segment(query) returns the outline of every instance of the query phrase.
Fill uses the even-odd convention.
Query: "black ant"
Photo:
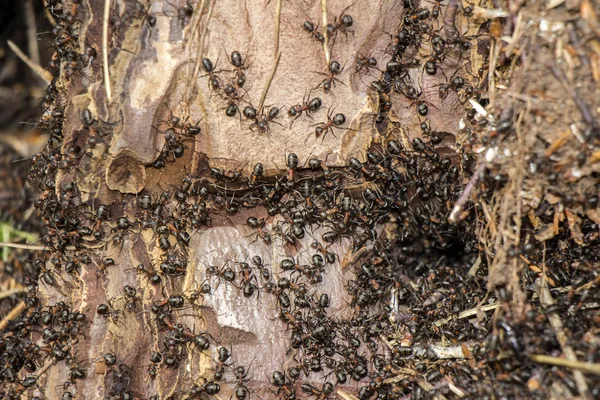
[[[183,29],[185,22],[186,18],[191,18],[194,12],[194,9],[190,3],[190,1],[188,0],[185,6],[179,8],[172,4],[168,1],[166,1],[167,3],[168,4],[177,9],[177,13],[178,19],[181,23],[182,25],[182,29]]]
[[[298,104],[293,106],[288,110],[288,115],[295,120],[296,119],[301,116],[303,112],[310,116],[310,113],[314,113],[320,109],[322,105],[322,101],[320,97],[316,97],[307,102],[308,96],[310,95],[306,95],[303,99],[302,105]]]
[[[240,268],[240,272],[241,276],[240,285],[243,291],[243,295],[246,297],[251,297],[255,293],[258,288],[258,281],[256,277],[252,272],[252,270],[249,264],[245,262],[238,263]],[[252,283],[253,280],[256,284]]]
[[[377,68],[377,62],[376,58],[371,56],[367,57],[359,53],[355,58],[355,69],[356,73],[362,73],[360,72],[369,73],[371,68]]]
[[[261,278],[264,280],[269,281],[271,280],[271,273],[268,268],[264,265],[262,258],[257,255],[252,257],[252,263],[259,269]]]
[[[208,266],[207,272],[211,275],[215,275],[220,278],[215,289],[217,289],[220,283],[220,279],[224,279],[226,281],[231,283],[235,281],[236,276],[236,272],[232,269],[226,265],[220,269],[214,265]]]
[[[243,59],[241,54],[237,51],[232,51],[230,58],[230,63],[233,65],[234,69],[237,87],[242,88],[246,81],[246,77],[244,71],[250,66],[245,64],[247,59]]]
[[[343,33],[347,39],[348,33],[351,33],[354,38],[354,30],[349,29],[353,24],[353,18],[349,15],[345,14],[346,11],[356,3],[353,3],[347,7],[340,13],[339,17],[334,17],[334,23],[326,25],[326,29],[330,38],[332,39],[332,46],[334,42],[338,31]]]
[[[122,311],[118,310],[115,310],[112,306],[110,301],[108,301],[108,305],[103,303],[98,306],[97,309],[97,314],[101,315],[103,317],[107,320],[109,320],[115,324],[117,320],[119,315],[122,315]]]
[[[209,88],[216,91],[220,90],[222,85],[220,79],[216,76],[217,71],[215,71],[216,65],[213,65],[212,61],[205,57],[202,61],[202,68],[207,74],[209,78]]]
[[[329,73],[316,72],[327,77],[314,89],[323,88],[324,93],[329,93],[334,85],[335,86],[336,82],[344,84],[344,83],[335,77],[339,75],[343,72],[343,67],[336,61],[331,61],[328,67]]]
[[[247,219],[247,223],[251,228],[256,230],[255,235],[256,233],[256,238],[252,243],[258,239],[258,238],[262,239],[265,244],[270,245],[272,241],[271,235],[263,229],[265,225],[264,219],[259,219],[256,217],[250,217]]]
[[[344,114],[338,113],[332,118],[333,112],[329,112],[327,118],[327,122],[324,122],[317,125],[315,129],[315,136],[317,139],[322,136],[322,140],[323,142],[327,133],[331,131],[335,138],[334,128],[338,128],[346,122],[346,118]]]
[[[239,366],[235,368],[234,372],[236,380],[235,395],[238,400],[244,400],[249,395],[249,391],[246,384],[251,380],[247,376],[249,371],[247,371],[244,366]]]
[[[315,25],[310,21],[308,20],[303,23],[303,29],[308,33],[316,40],[321,43],[324,43],[324,37],[322,33],[318,31],[318,24],[315,28]]]
[[[261,109],[261,112],[257,112],[255,108],[251,106],[246,106],[243,112],[246,118],[255,121],[250,127],[250,129],[256,126],[260,132],[266,133],[268,137],[269,133],[269,123],[274,121],[273,121],[279,114],[280,109],[277,107],[271,107],[266,115]]]

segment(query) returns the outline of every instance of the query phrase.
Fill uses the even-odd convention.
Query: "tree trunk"
[[[512,347],[510,327],[498,326],[477,307],[477,319],[462,327],[458,311],[481,306],[488,291],[508,289],[519,309],[510,311],[515,319],[526,314],[515,261],[509,268],[513,276],[503,275],[509,247],[526,246],[508,230],[524,217],[507,203],[490,211],[496,182],[500,193],[518,197],[492,178],[495,162],[509,167],[515,147],[499,162],[499,143],[518,117],[506,100],[488,92],[490,83],[519,88],[525,73],[503,81],[499,71],[512,71],[518,60],[499,31],[504,26],[510,36],[517,12],[498,10],[498,16],[466,2],[356,1],[207,0],[134,2],[89,0],[81,2],[46,1],[46,9],[57,25],[55,78],[44,101],[45,113],[38,125],[52,133],[46,155],[36,159],[31,174],[44,189],[38,207],[48,230],[43,244],[50,250],[38,268],[40,304],[55,315],[51,326],[61,333],[56,341],[43,336],[46,373],[29,392],[43,391],[45,398],[145,398],[291,398],[293,394],[326,398],[328,380],[340,398],[368,397],[369,389],[395,398],[424,390],[463,397],[470,382],[481,394],[499,362],[471,349],[493,331],[504,328],[503,346]],[[459,389],[431,372],[449,375],[454,367],[434,360],[457,357],[476,371]],[[452,341],[460,355],[446,356],[436,339]],[[62,312],[85,314],[86,322],[59,320]],[[471,190],[481,190],[484,204],[471,209]],[[569,230],[577,232],[577,211],[568,212]],[[524,178],[511,168],[508,175],[518,189]],[[302,377],[292,380],[289,369],[297,365]],[[285,382],[279,382],[274,371],[286,371]],[[485,161],[474,159],[479,148],[485,151]],[[584,116],[585,123],[597,130],[592,116]],[[378,357],[387,360],[384,368],[377,368]],[[570,238],[582,245],[583,234]],[[479,370],[475,362],[491,361]],[[460,329],[471,332],[458,340]]]

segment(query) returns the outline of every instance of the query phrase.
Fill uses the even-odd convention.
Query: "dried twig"
[[[55,359],[50,359],[37,373],[37,377],[39,377],[45,372],[53,365],[57,362],[56,361]]]
[[[48,2],[47,0],[43,0],[44,7],[45,11],[45,16],[48,20],[52,26],[56,26],[56,21],[52,13],[52,7],[50,7],[48,6]]]
[[[0,242],[0,247],[6,247],[13,248],[30,250],[37,251],[45,251],[49,250],[47,247],[39,245],[30,245],[14,243],[6,242]]]
[[[600,376],[600,364],[594,363],[588,363],[577,361],[572,361],[570,360],[552,356],[531,354],[529,357],[532,361],[540,363],[553,365],[557,366],[570,368],[592,374]]]
[[[476,315],[480,310],[485,312],[497,309],[502,304],[499,302],[494,302],[496,303],[489,304],[485,306],[472,308],[467,310],[465,310],[459,313],[457,318],[460,319],[467,318],[471,316]],[[446,324],[452,320],[453,316],[438,320],[433,323],[436,326],[440,326]]]
[[[355,396],[351,394],[347,393],[340,389],[338,389],[336,393],[343,399],[346,400],[357,400],[359,399]]]
[[[564,331],[562,322],[557,312],[550,312],[548,315],[548,319],[556,337],[567,360],[576,363],[578,362],[576,355],[571,346],[568,345],[568,340]],[[540,304],[545,307],[553,306],[551,305],[555,304],[545,279],[545,267],[544,269],[540,286],[539,297],[540,295]],[[576,369],[573,373],[573,375],[578,391],[583,398],[588,398],[588,386],[584,376],[580,370]]]
[[[272,69],[262,93],[258,108],[256,109],[260,112],[262,111],[264,103],[265,100],[272,81],[275,74],[281,57],[281,53],[278,53],[278,54],[274,62]]]
[[[417,384],[424,390],[428,392],[429,392],[435,389],[434,386],[423,377],[417,379]],[[438,396],[437,394],[437,399],[443,400],[447,399],[446,397],[440,394]]]
[[[49,85],[53,78],[51,73],[43,69],[40,65],[36,63],[32,60],[17,47],[11,40],[7,40],[7,42],[12,51],[24,62]]]
[[[451,391],[460,398],[462,398],[466,397],[466,393],[461,389],[456,386],[452,383],[450,383],[449,382],[448,387],[450,390]]]
[[[39,65],[40,61],[39,49],[36,34],[36,25],[35,14],[32,0],[26,0],[23,5],[24,5],[24,12],[26,21],[27,29],[28,53],[33,62]]]
[[[202,31],[198,43],[196,53],[196,62],[192,76],[192,79],[196,79],[196,78],[199,73],[200,68],[202,60],[203,52],[203,47],[205,36],[208,26],[214,7],[216,0],[210,1],[209,9],[205,23],[202,28]],[[199,19],[198,24],[200,24],[202,15],[200,15]],[[202,4],[202,8],[205,6]],[[187,94],[186,97],[187,100]]]
[[[276,11],[276,15],[275,22],[276,20],[275,29],[275,41],[274,58],[275,56],[276,58],[279,53],[280,31],[280,18],[281,14],[282,0],[277,0]]]
[[[5,299],[3,298],[9,297],[15,294],[17,294],[24,293],[28,291],[28,289],[24,287],[19,287],[17,288],[16,288],[0,292],[0,299]]]
[[[321,0],[322,17],[323,31],[323,35],[324,39],[323,46],[327,65],[329,68],[330,62],[330,52],[328,42],[329,44],[329,37],[327,29],[327,0]]]
[[[479,180],[479,175],[483,172],[485,168],[485,163],[481,161],[476,170],[470,179],[463,192],[455,204],[453,209],[448,218],[448,222],[455,223],[461,221],[464,217],[460,215],[464,209],[464,205],[465,206],[475,186]]]
[[[26,302],[22,301],[0,321],[0,330],[2,330],[7,326],[10,321],[18,317],[21,313],[26,307]]]
[[[103,69],[104,81],[108,103],[110,104],[111,100],[111,91],[109,71],[108,56],[108,28],[110,8],[110,0],[105,0],[105,4],[103,17],[102,36],[103,63]]]

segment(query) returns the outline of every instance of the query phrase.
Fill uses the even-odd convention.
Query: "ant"
[[[457,69],[451,77],[449,83],[448,81],[444,84],[439,84],[439,96],[442,101],[448,96],[448,90],[454,90],[458,95],[458,91],[465,86],[465,79],[460,76],[455,76],[462,67]],[[472,91],[472,86],[471,89]]]
[[[127,301],[125,308],[128,312],[135,312],[137,309],[137,303],[141,303],[141,300],[137,293],[136,289],[131,286],[127,285],[123,287],[125,295],[125,298]]]
[[[330,38],[332,39],[332,47],[336,37],[338,31],[343,33],[347,40],[348,33],[351,33],[354,38],[354,30],[349,29],[353,24],[353,18],[349,15],[345,14],[346,11],[356,3],[353,3],[347,7],[340,13],[339,17],[334,17],[334,23],[326,25],[326,29]]]
[[[210,275],[215,275],[220,278],[215,290],[218,288],[221,278],[230,283],[235,281],[236,276],[236,272],[228,266],[224,266],[220,269],[216,266],[210,265],[207,270]]]
[[[280,109],[277,107],[271,107],[266,115],[262,109],[259,113],[255,108],[251,106],[246,106],[243,112],[246,118],[254,121],[250,127],[251,131],[253,127],[256,126],[260,132],[266,133],[269,137],[269,122],[278,122],[272,121],[278,116]]]
[[[377,59],[371,56],[367,57],[359,53],[355,58],[355,70],[357,74],[362,72],[369,73],[371,68],[377,68]]]
[[[288,111],[288,115],[294,119],[294,120],[301,116],[304,111],[307,115],[310,116],[310,113],[314,113],[320,109],[322,105],[322,101],[320,97],[316,97],[307,102],[308,94],[303,100],[302,105],[298,104],[291,107]]]
[[[260,238],[266,243],[264,244],[270,245],[272,240],[270,234],[263,229],[265,225],[265,219],[259,219],[256,217],[250,217],[247,219],[247,223],[251,228],[256,230],[256,237],[253,242]]]
[[[316,397],[316,399],[321,400],[325,399],[333,392],[334,388],[333,384],[330,382],[324,382],[322,389],[319,389],[306,382],[301,384],[300,389],[304,392]]]
[[[298,156],[294,153],[289,153],[287,156],[286,163],[287,168],[288,166],[287,177],[287,182],[291,182],[295,181],[295,170],[297,169],[299,162]]]
[[[135,269],[136,273],[145,275],[148,280],[151,284],[155,286],[160,284],[162,283],[162,279],[158,273],[154,270],[145,268],[144,264],[139,264]]]
[[[303,29],[308,33],[316,40],[321,43],[324,43],[324,37],[322,33],[318,31],[318,25],[315,27],[313,23],[311,21],[307,20],[303,23]]]
[[[256,277],[252,272],[249,264],[245,262],[237,263],[240,267],[240,271],[241,277],[240,283],[243,290],[243,295],[246,297],[251,297],[255,292],[258,288],[258,281]],[[256,286],[252,281],[256,282]]]
[[[256,255],[252,257],[252,263],[259,269],[261,278],[264,280],[269,281],[271,280],[271,274],[268,268],[265,266],[261,257],[257,255]]]
[[[216,76],[217,71],[215,71],[216,65],[213,65],[212,61],[205,57],[202,61],[202,68],[207,74],[209,78],[209,88],[216,91],[220,89],[222,85],[220,79]]]
[[[235,395],[238,400],[244,400],[249,395],[249,391],[246,385],[250,380],[247,376],[249,371],[247,371],[245,367],[239,366],[235,368],[234,372],[236,380]]]
[[[314,89],[322,88],[325,94],[330,92],[332,88],[332,85],[335,86],[336,82],[346,85],[341,81],[335,77],[339,75],[343,72],[343,67],[336,61],[331,61],[328,67],[329,73],[316,72],[327,77],[321,81],[321,83]]]
[[[177,9],[177,13],[178,19],[181,23],[182,25],[182,29],[183,29],[185,22],[186,18],[191,18],[194,12],[194,9],[190,3],[190,1],[188,0],[186,3],[186,5],[180,8],[177,7],[173,4],[168,1],[166,1],[166,3]]]
[[[246,77],[244,71],[250,66],[245,64],[247,59],[243,59],[241,54],[237,51],[232,51],[230,58],[230,63],[233,65],[234,69],[237,87],[241,88],[245,85]]]
[[[97,314],[101,315],[104,319],[109,320],[114,323],[116,323],[118,316],[122,314],[122,311],[118,310],[115,310],[112,306],[112,305],[109,299],[108,303],[108,305],[103,303],[98,306],[97,309]]]
[[[315,129],[315,135],[317,139],[322,136],[322,142],[323,142],[327,133],[331,131],[331,133],[335,136],[333,128],[338,128],[346,122],[346,118],[344,114],[340,113],[335,114],[332,118],[333,112],[328,112],[327,121],[322,123],[318,124]]]

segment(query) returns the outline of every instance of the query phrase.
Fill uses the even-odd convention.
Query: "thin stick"
[[[275,38],[275,45],[274,56],[275,58],[279,54],[280,24],[281,9],[282,5],[282,0],[278,0],[277,2],[276,9],[276,17]]]
[[[28,289],[24,287],[19,287],[17,288],[16,288],[0,292],[0,299],[5,299],[3,298],[9,297],[15,294],[17,294],[24,293],[28,291]]]
[[[434,386],[430,383],[428,382],[426,378],[422,377],[417,379],[417,384],[424,390],[428,392],[433,390]],[[444,400],[448,399],[443,395],[439,394],[436,399]]]
[[[272,69],[262,93],[258,108],[257,109],[260,113],[262,109],[270,86],[275,74],[281,57],[281,53],[278,53],[276,58]]]
[[[103,58],[103,65],[104,81],[108,103],[110,104],[111,100],[111,91],[109,71],[108,58],[108,28],[110,8],[110,0],[105,0],[105,4],[103,18],[102,38]]]
[[[191,23],[190,22],[191,28],[191,36],[187,44],[188,54],[188,59],[192,60],[192,45],[197,33],[202,18],[202,14],[204,10],[205,2],[207,0],[202,0],[199,7],[195,8]],[[189,77],[191,73],[190,69],[191,67],[191,63],[188,63],[187,68],[187,73]],[[196,65],[199,65],[200,61],[198,59]]]
[[[36,36],[36,23],[34,10],[32,0],[27,0],[24,4],[24,11],[26,20],[27,30],[28,50],[29,56],[36,64],[40,64],[39,48]]]
[[[340,389],[336,392],[338,396],[345,400],[357,400],[359,399],[355,396],[351,394],[345,392]]]
[[[6,247],[13,248],[30,250],[39,251],[45,251],[49,250],[47,247],[38,245],[30,245],[14,243],[6,242],[0,242],[0,247]]]
[[[568,339],[564,331],[562,322],[557,312],[550,312],[548,315],[549,322],[560,345],[566,359],[572,362],[578,362],[576,355],[571,346],[568,345]],[[539,296],[540,296],[540,304],[543,306],[551,306],[555,303],[548,288],[545,277],[545,267],[544,269],[541,281]],[[578,391],[583,398],[588,398],[588,386],[584,376],[580,370],[573,371],[573,375]]]
[[[474,190],[475,186],[479,180],[479,176],[485,168],[485,163],[481,162],[472,176],[469,181],[463,192],[457,201],[451,213],[448,218],[448,222],[454,223],[458,222],[463,219],[459,215],[463,210],[465,205],[469,198],[472,191]]]
[[[26,307],[25,301],[21,301],[15,308],[0,321],[0,331],[4,329],[8,324],[10,321],[18,317],[21,313]]]
[[[203,49],[203,44],[205,39],[205,35],[214,7],[216,0],[210,2],[210,6],[204,26],[202,27],[202,31],[199,40],[196,53],[197,55],[197,60],[192,77],[192,79],[196,79],[199,73],[200,67],[202,61]]]
[[[55,359],[51,359],[38,371],[37,376],[38,378],[51,367],[51,366],[55,364],[56,360]]]
[[[490,96],[490,109],[493,109],[495,105],[495,72],[498,54],[499,54],[499,47],[495,39],[491,40],[490,52],[490,56],[491,62],[488,71],[488,84],[489,90],[488,92]]]
[[[17,45],[10,40],[7,40],[7,42],[12,51],[24,62],[49,85],[52,80],[52,74],[44,69],[38,64],[33,61],[16,46]]]
[[[456,386],[452,383],[449,383],[448,386],[449,389],[456,395],[460,398],[464,398],[466,395],[466,393],[461,389]]]
[[[43,0],[44,5],[45,13],[46,18],[48,19],[52,26],[56,26],[56,21],[53,16],[51,8],[48,7],[48,2],[47,0]]]
[[[499,301],[482,307],[477,307],[470,309],[462,311],[458,314],[458,319],[462,319],[467,318],[471,316],[476,315],[479,309],[485,312],[497,309],[500,305]],[[440,326],[447,323],[452,320],[453,316],[438,320],[433,323],[436,326]]]
[[[570,368],[574,369],[588,373],[600,376],[600,364],[587,363],[578,361],[573,361],[557,357],[550,356],[544,355],[537,355],[533,354],[528,357],[533,361],[540,363]]]
[[[327,28],[327,0],[321,0],[322,16],[323,32],[324,40],[323,44],[325,57],[328,68],[330,64],[330,54],[328,42],[329,40]]]

